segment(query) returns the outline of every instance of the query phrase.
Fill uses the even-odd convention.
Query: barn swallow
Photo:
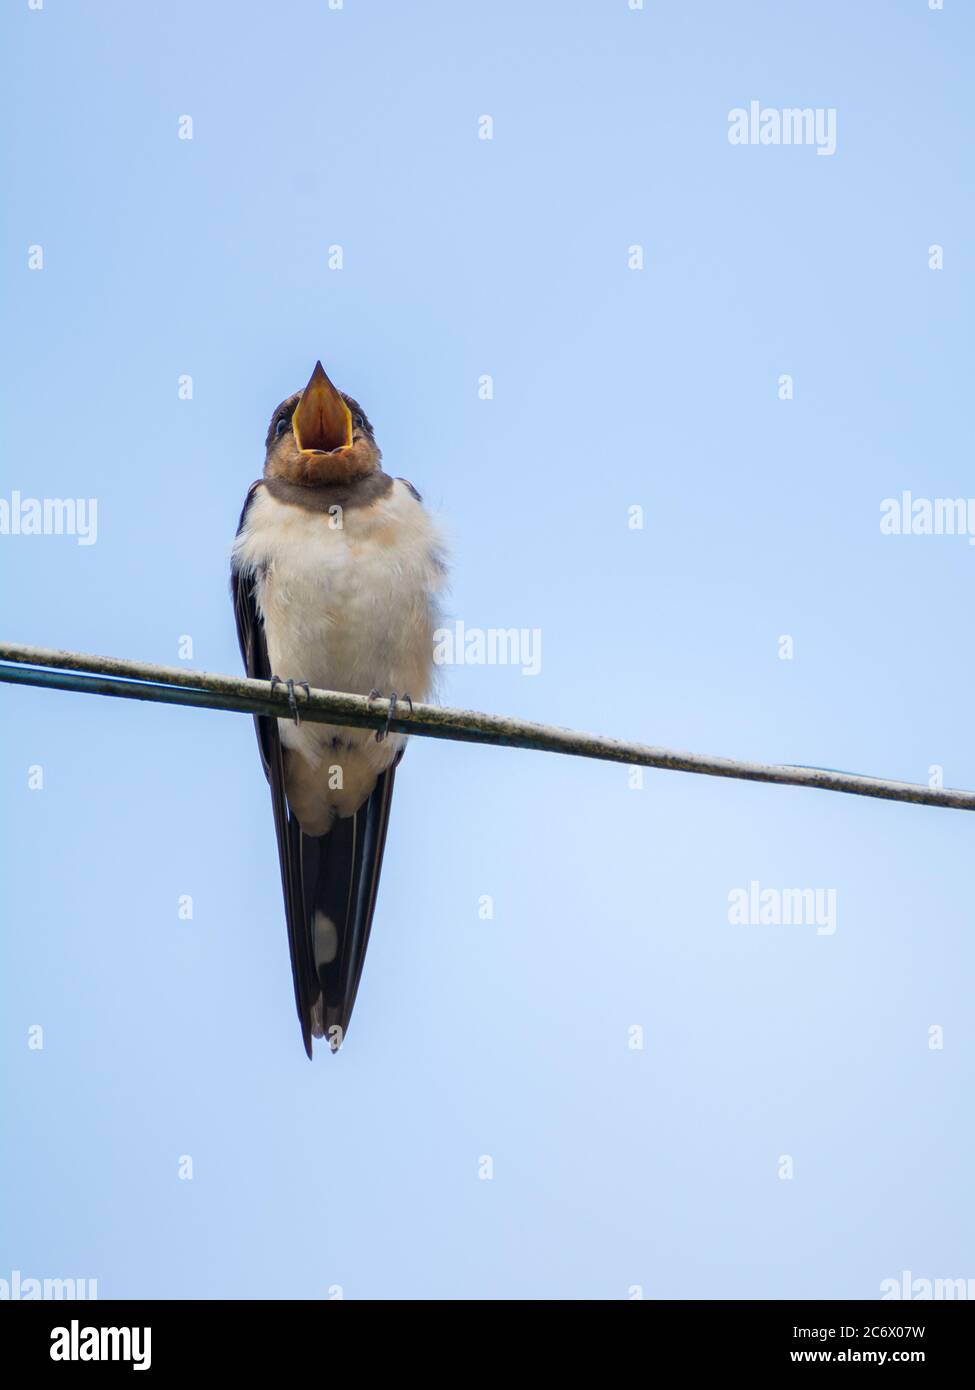
[[[255,717],[259,748],[271,792],[297,1008],[305,1050],[312,1057],[312,1038],[326,1038],[333,1052],[342,1045],[358,989],[375,906],[395,773],[407,740],[403,734],[301,722],[299,688],[311,686],[366,695],[424,699],[433,685],[433,640],[445,567],[441,539],[414,486],[383,471],[372,425],[356,401],[335,388],[318,361],[305,389],[290,396],[274,410],[267,435],[263,478],[251,486],[242,511],[232,557],[232,587],[239,642],[248,676],[287,684],[293,718]]]

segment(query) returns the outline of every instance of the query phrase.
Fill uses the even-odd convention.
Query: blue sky
[[[233,672],[240,666],[227,590],[228,549],[274,405],[305,382],[316,357],[371,415],[390,471],[410,478],[444,522],[453,550],[450,620],[541,631],[541,673],[496,664],[446,670],[448,702],[726,756],[821,765],[975,787],[970,609],[975,551],[963,535],[882,536],[883,499],[970,497],[971,135],[972,12],[955,0],[801,4],[439,3],[130,4],[23,0],[3,17],[6,338],[2,351],[4,496],[97,499],[97,543],[66,535],[0,535],[5,632],[14,640],[177,664]],[[7,875],[2,1024],[13,1141],[5,1150],[0,1275],[96,1277],[101,1297],[627,1298],[877,1297],[887,1277],[972,1277],[972,819],[956,812],[662,773],[631,789],[627,768],[414,739],[400,774],[370,956],[346,1048],[305,1062],[295,1019],[269,801],[248,718],[8,688],[1,755]],[[752,102],[836,110],[836,149],[729,144],[729,112]],[[836,927],[729,923],[729,892],[749,885],[836,890]]]

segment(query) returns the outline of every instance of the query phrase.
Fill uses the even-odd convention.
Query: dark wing
[[[293,855],[300,865],[307,936],[313,956],[317,945],[312,927],[319,913],[335,926],[335,946],[326,960],[319,954],[316,976],[322,995],[321,1019],[316,1018],[314,1033],[327,1037],[334,1051],[340,1046],[346,1035],[360,981],[374,913],[395,775],[395,765],[380,775],[369,797],[353,816],[335,821],[329,833],[318,838],[304,835],[292,817]]]
[[[329,834],[317,838],[305,835],[290,812],[285,794],[284,757],[276,718],[255,715],[258,743],[271,792],[296,1002],[305,1051],[312,1058],[312,1036],[327,1036],[334,1052],[344,1039],[357,993],[375,907],[396,765],[380,776],[368,799],[352,817],[336,821]],[[252,579],[233,570],[231,580],[239,643],[247,676],[267,680],[272,676],[262,624],[255,601]],[[336,946],[330,959],[316,962],[313,926],[317,914],[323,914],[335,927]],[[241,531],[258,482],[248,492],[238,527]]]
[[[312,1010],[320,993],[303,912],[300,862],[294,851],[294,836],[284,789],[283,753],[276,719],[255,715],[255,725],[264,768],[270,785],[297,1008],[306,1054],[312,1058]],[[257,610],[251,576],[240,576],[233,568],[231,582],[239,643],[247,676],[257,679],[270,679],[271,672],[263,629]],[[249,491],[241,515],[238,532],[242,529],[250,503],[259,484],[255,483]]]

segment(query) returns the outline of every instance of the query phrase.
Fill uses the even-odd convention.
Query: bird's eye
[[[275,429],[275,437],[277,438],[283,435],[289,427],[289,419],[285,416],[283,416],[278,419]]]
[[[352,419],[353,427],[357,429],[363,429],[365,423],[362,415],[358,413],[354,413]]]

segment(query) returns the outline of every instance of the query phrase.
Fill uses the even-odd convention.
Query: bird
[[[358,990],[375,909],[395,774],[407,737],[388,728],[399,701],[425,700],[435,685],[434,643],[446,573],[446,550],[439,528],[411,482],[386,474],[372,424],[356,400],[335,388],[318,360],[305,388],[289,396],[273,411],[266,437],[263,476],[248,489],[231,554],[231,588],[240,648],[247,676],[287,686],[290,717],[254,716],[261,759],[270,788],[296,1003],[305,1053],[313,1058],[313,1039],[324,1039],[333,1054],[343,1045]],[[385,729],[357,729],[301,720],[299,692],[313,687],[390,699]]]

